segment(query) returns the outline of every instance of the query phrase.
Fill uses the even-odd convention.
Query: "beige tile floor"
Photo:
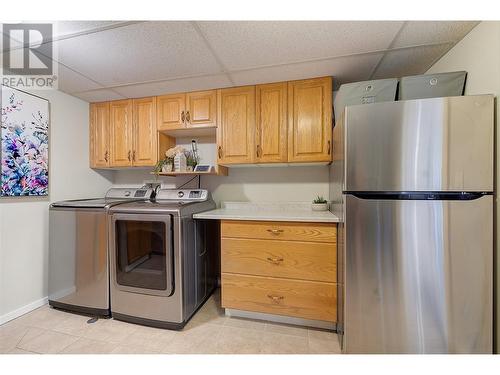
[[[195,315],[182,331],[174,331],[152,328],[123,322],[112,319],[100,319],[94,324],[87,323],[88,317],[67,313],[45,306],[12,321],[0,326],[0,353],[19,354],[50,353],[89,354],[170,354],[178,353],[201,354],[332,354],[341,353],[336,334],[331,332],[294,326],[244,319],[226,317],[220,307],[220,295],[217,291]]]

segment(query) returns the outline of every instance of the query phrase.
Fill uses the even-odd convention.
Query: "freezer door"
[[[492,335],[493,199],[492,195],[469,201],[383,200],[368,200],[346,195],[345,247],[344,262],[345,269],[344,338],[344,351],[348,353],[492,353]]]
[[[494,112],[493,96],[488,95],[438,98],[358,105],[346,108],[345,183],[344,191],[493,191]]]

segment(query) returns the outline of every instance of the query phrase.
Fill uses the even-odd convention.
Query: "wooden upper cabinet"
[[[287,162],[287,82],[259,85],[256,86],[256,147],[255,154],[257,163],[276,162]]]
[[[288,82],[288,162],[330,162],[332,158],[332,81],[331,77],[325,77],[321,78],[311,79]]]
[[[90,104],[90,166],[93,168],[108,167],[110,162],[110,151],[109,144],[110,140],[109,107],[109,102],[105,102],[103,103],[94,103]]]
[[[134,119],[133,142],[132,161],[134,166],[153,166],[156,164],[158,156],[158,137],[156,123],[156,97],[148,97],[150,98],[133,99],[133,115]]]
[[[131,166],[132,164],[133,135],[132,104],[132,100],[129,100],[110,101],[110,137],[111,151],[110,149],[111,160],[110,165],[118,167],[123,166]]]
[[[217,104],[216,106],[217,96],[217,90],[208,90],[210,91],[191,92],[186,94],[186,111],[185,118],[187,127],[217,127]]]
[[[217,91],[218,121],[217,133],[218,151],[218,163],[223,164],[254,163],[255,147],[255,86],[246,86],[235,88],[221,89]]]
[[[173,94],[171,95],[165,95],[157,97],[157,122],[158,130],[168,130],[184,128],[185,126],[185,121],[186,111],[185,104],[186,94]]]

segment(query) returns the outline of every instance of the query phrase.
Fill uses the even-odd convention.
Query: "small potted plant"
[[[166,163],[166,159],[162,159],[158,161],[154,168],[153,173],[157,175],[161,172],[162,172],[164,167]]]
[[[189,151],[188,150],[185,154],[186,158],[187,171],[194,171],[195,168],[198,163],[198,159],[193,152]]]
[[[327,211],[328,209],[328,203],[325,198],[321,196],[317,196],[313,201],[313,202],[311,206],[313,211]]]

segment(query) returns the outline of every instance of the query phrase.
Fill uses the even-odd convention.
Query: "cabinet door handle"
[[[268,232],[273,234],[277,235],[284,232],[284,230],[280,229],[267,229]]]
[[[327,143],[328,156],[329,155],[331,154],[331,142],[330,139]]]
[[[260,145],[257,145],[256,154],[259,159],[262,155],[262,150]]]
[[[128,153],[128,160],[131,161],[131,150],[129,150]]]
[[[280,257],[267,257],[267,260],[273,264],[279,265],[280,263],[284,261],[284,259]]]
[[[187,111],[186,114],[186,122],[188,122],[189,124],[190,120],[190,111]]]
[[[185,122],[185,113],[183,110],[181,113],[181,120],[184,125]]]
[[[280,296],[268,294],[267,297],[272,300],[273,303],[279,304],[284,298],[284,296]]]
[[[132,153],[132,159],[135,163],[136,159],[136,153],[135,149]]]
[[[108,162],[108,151],[106,151],[104,157],[105,161]]]
[[[220,160],[222,157],[222,148],[220,145],[218,148],[218,156]]]

